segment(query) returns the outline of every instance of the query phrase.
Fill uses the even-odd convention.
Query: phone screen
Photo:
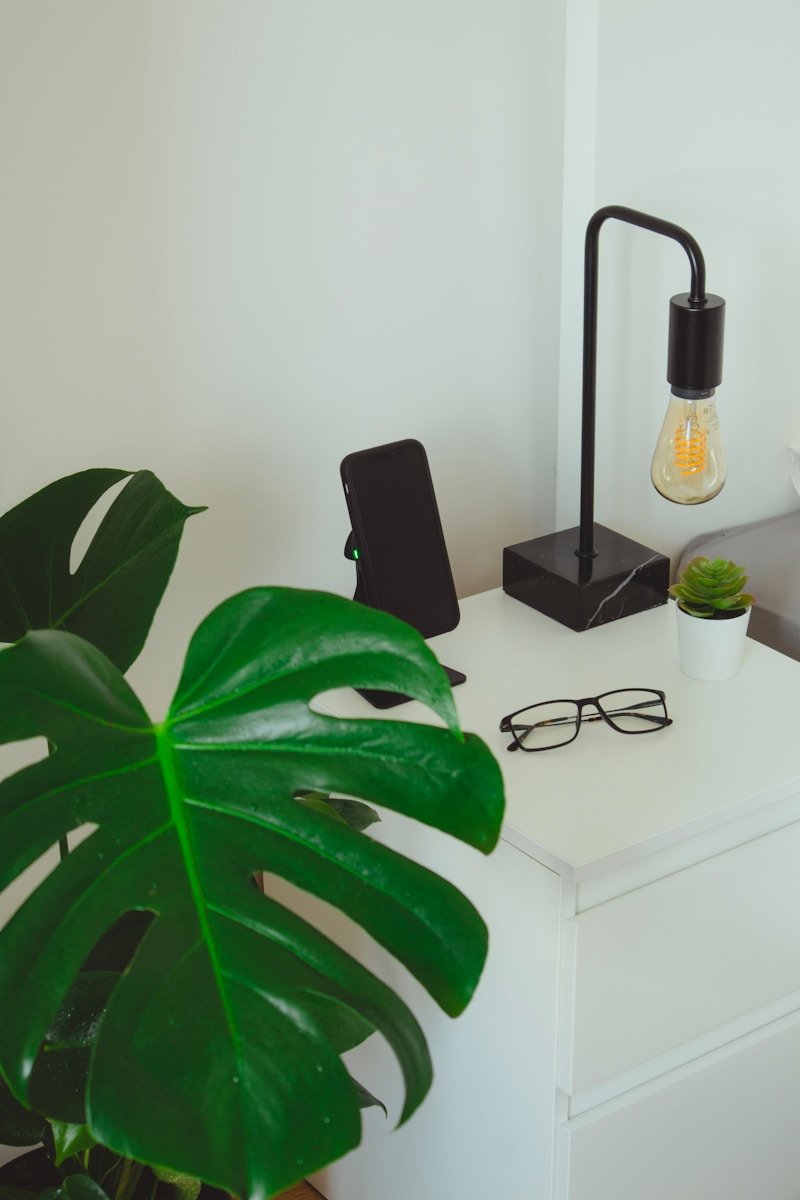
[[[342,462],[341,472],[353,529],[366,602],[403,619],[428,637],[452,630],[459,622],[459,609],[425,450],[419,441],[408,439],[348,455]]]

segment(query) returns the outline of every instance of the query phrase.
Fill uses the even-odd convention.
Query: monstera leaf
[[[150,471],[129,472],[99,467],[63,478],[38,492],[0,518],[0,641],[14,642],[31,629],[60,628],[79,635],[97,645],[123,673],[139,654],[172,570],[186,518],[203,509],[183,506]],[[70,571],[70,554],[75,535],[92,508],[110,487],[130,475],[129,482],[112,503],[74,575]]]
[[[334,596],[283,589],[258,589],[233,597],[208,617],[192,640],[178,690],[166,720],[153,725],[119,671],[92,645],[66,632],[35,631],[0,654],[0,743],[44,735],[55,752],[0,784],[0,889],[63,835],[88,821],[97,827],[43,882],[0,933],[0,1067],[18,1100],[28,1102],[43,1042],[94,945],[125,912],[153,914],[132,961],[119,977],[92,1044],[86,1091],[87,1124],[93,1137],[124,1155],[203,1178],[242,1196],[269,1196],[353,1147],[360,1138],[359,1095],[326,1031],[332,1006],[380,1030],[399,1059],[406,1085],[405,1119],[424,1097],[432,1075],[424,1038],[410,1011],[391,990],[301,918],[252,886],[254,872],[272,872],[340,907],[411,970],[446,1012],[455,1015],[469,1002],[488,948],[486,927],[470,903],[449,883],[362,834],[297,802],[297,793],[338,791],[396,810],[489,852],[498,835],[503,803],[499,768],[480,739],[459,733],[447,678],[418,634],[392,617]],[[319,693],[348,684],[401,691],[428,704],[446,727],[379,720],[339,720],[309,706]]]
[[[45,1128],[45,1119],[41,1114],[22,1107],[10,1092],[4,1082],[0,1078],[0,1146],[30,1146],[40,1142]]]

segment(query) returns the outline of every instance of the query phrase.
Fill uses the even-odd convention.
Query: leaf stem
[[[122,1167],[115,1195],[115,1200],[131,1200],[145,1165],[125,1157],[122,1161]]]

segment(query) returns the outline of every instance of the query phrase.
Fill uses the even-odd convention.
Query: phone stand
[[[396,706],[414,699],[398,692],[392,692],[374,689],[363,689],[357,688],[356,691],[374,707],[384,709]],[[351,530],[346,540],[344,548],[344,556],[355,563],[356,571],[356,588],[352,599],[373,608],[366,599],[358,551],[355,542],[354,532]],[[464,673],[441,664],[452,687],[464,682],[466,678]]]

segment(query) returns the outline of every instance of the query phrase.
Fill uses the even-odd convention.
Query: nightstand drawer
[[[574,1016],[571,1071],[565,1085],[573,1095],[723,1026],[800,989],[800,824],[795,823],[576,916]]]
[[[800,1106],[800,1025],[796,1019],[780,1022],[757,1038],[745,1039],[660,1081],[561,1126],[568,1140],[568,1200],[752,1200],[759,1196],[775,1200],[797,1200],[800,1177],[800,1142],[795,1135],[796,1115]]]

